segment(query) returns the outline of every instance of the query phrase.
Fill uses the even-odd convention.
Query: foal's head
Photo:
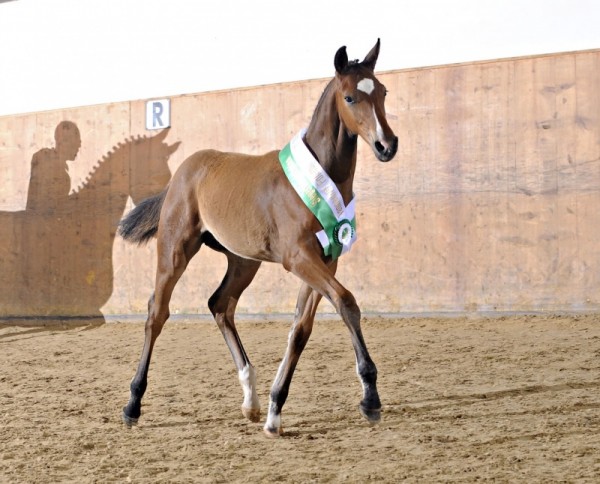
[[[359,135],[371,146],[375,154],[380,161],[386,162],[392,159],[397,152],[398,140],[386,120],[384,103],[387,90],[377,79],[374,74],[375,65],[379,54],[380,44],[379,38],[376,44],[362,62],[354,61],[349,62],[345,46],[340,48],[336,53],[334,63],[336,71],[336,104],[340,117],[348,132],[353,135]]]

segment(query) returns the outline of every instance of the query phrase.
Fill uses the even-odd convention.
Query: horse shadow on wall
[[[81,146],[80,131],[73,122],[63,121],[57,126],[55,134],[56,144],[54,148],[44,148],[33,156],[26,209],[22,211],[0,211],[0,318],[8,319],[82,320],[95,323],[105,322],[100,309],[109,299],[113,290],[113,274],[112,251],[117,227],[130,196],[136,205],[141,200],[162,190],[171,178],[167,160],[179,147],[180,141],[170,145],[164,142],[169,130],[164,130],[152,137],[142,136],[132,137],[121,142],[99,160],[82,184],[71,194],[71,181],[67,170],[67,160],[74,160]]]

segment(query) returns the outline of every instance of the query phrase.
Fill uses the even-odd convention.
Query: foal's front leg
[[[280,365],[271,389],[269,408],[267,419],[264,428],[265,434],[270,437],[276,437],[283,433],[281,422],[281,410],[287,398],[293,373],[302,352],[311,334],[316,311],[322,295],[314,291],[305,283],[300,290],[298,297],[294,322],[288,338],[288,345],[283,359]]]
[[[371,423],[377,423],[381,417],[381,404],[377,389],[377,369],[368,352],[362,333],[360,325],[361,314],[354,297],[334,276],[336,265],[328,268],[318,255],[309,249],[298,251],[293,261],[289,261],[290,270],[304,281],[306,285],[317,292],[308,300],[308,294],[300,295],[298,304],[299,309],[305,299],[309,302],[302,309],[307,316],[299,319],[291,333],[287,351],[273,386],[269,411],[265,432],[269,435],[280,435],[281,409],[285,401],[295,366],[308,338],[320,296],[325,296],[334,306],[344,321],[349,330],[356,357],[356,368],[363,387],[363,396],[359,408],[362,415]]]

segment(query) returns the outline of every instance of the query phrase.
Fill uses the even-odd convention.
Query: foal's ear
[[[380,47],[380,39],[378,38],[376,43],[374,47],[370,51],[362,62],[362,65],[368,68],[373,71],[374,71],[376,63],[378,58]]]
[[[343,74],[348,64],[348,58],[346,50],[346,46],[341,46],[338,50],[335,55],[334,64],[336,70],[339,74]]]

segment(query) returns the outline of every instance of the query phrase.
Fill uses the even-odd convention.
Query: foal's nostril
[[[373,149],[377,157],[381,161],[390,161],[396,154],[398,147],[398,138],[399,137],[395,136],[389,140],[385,139],[383,143],[380,141],[375,141],[373,144]]]

